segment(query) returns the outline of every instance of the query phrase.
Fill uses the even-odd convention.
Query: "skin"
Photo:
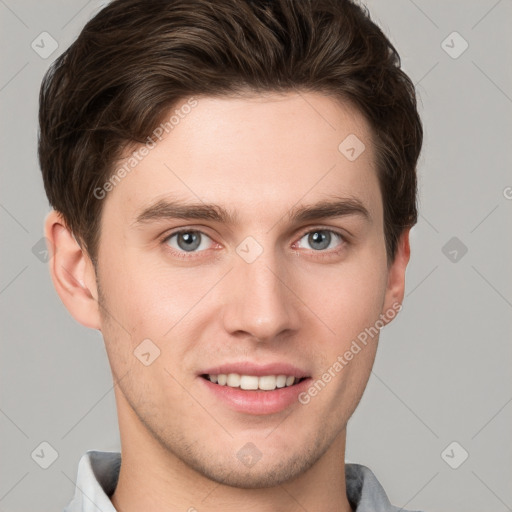
[[[358,111],[327,96],[309,92],[234,98],[198,97],[198,104],[104,199],[97,269],[75,241],[58,212],[48,213],[44,233],[56,249],[50,268],[55,287],[67,309],[79,323],[102,332],[113,375],[123,455],[118,485],[111,499],[118,511],[256,510],[260,512],[310,510],[346,512],[351,510],[346,494],[344,460],[347,422],[363,395],[373,364],[379,336],[374,337],[307,406],[297,402],[278,414],[254,415],[236,412],[206,392],[198,374],[199,370],[228,361],[284,361],[305,369],[316,380],[349,348],[353,339],[403,299],[406,267],[409,260],[409,231],[403,232],[395,259],[388,265],[385,248],[382,201],[377,178],[370,128]],[[212,220],[166,219],[134,225],[136,217],[147,206],[163,198],[219,204],[237,215],[238,222],[230,226]],[[369,222],[357,214],[292,224],[286,218],[291,209],[335,197],[359,198],[370,214]],[[194,254],[179,248],[177,238],[161,240],[177,228],[196,229],[208,235]],[[337,148],[350,133],[364,142],[367,149],[352,163]],[[235,250],[248,235],[257,240],[264,252],[252,263],[245,262]],[[144,366],[132,351],[148,337],[161,351],[150,366]],[[316,250],[307,234],[325,228],[346,236],[345,242],[334,235],[328,249]],[[252,468],[241,463],[236,453],[249,441],[263,454]]]

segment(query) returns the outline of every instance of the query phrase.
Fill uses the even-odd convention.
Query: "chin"
[[[310,468],[313,463],[306,459],[298,460],[288,460],[273,464],[260,461],[250,468],[246,467],[242,464],[235,464],[230,466],[211,468],[195,468],[207,478],[219,484],[242,489],[257,489],[275,487],[295,479]]]
[[[296,453],[290,455],[290,447],[282,450],[277,449],[271,454],[261,453],[255,459],[244,462],[235,453],[232,458],[226,459],[226,452],[214,462],[216,457],[213,453],[207,458],[201,458],[192,449],[186,452],[188,457],[181,459],[184,463],[203,476],[219,484],[242,489],[257,489],[274,487],[294,480],[310,469],[322,456],[328,448],[317,436],[314,444],[306,448],[299,446]]]

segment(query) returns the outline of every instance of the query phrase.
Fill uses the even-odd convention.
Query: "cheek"
[[[312,272],[302,273],[301,295],[306,298],[305,302],[318,316],[329,329],[333,335],[336,344],[340,348],[367,327],[374,324],[379,317],[384,299],[386,287],[386,280],[385,267],[375,260],[360,258],[356,264],[352,265],[348,264]]]
[[[174,265],[162,257],[131,249],[110,240],[103,245],[99,266],[99,280],[105,300],[103,334],[112,369],[120,377],[129,369],[132,381],[137,378],[140,383],[146,382],[148,388],[151,382],[159,383],[154,386],[161,390],[154,393],[167,393],[168,387],[159,385],[171,379],[165,369],[179,371],[181,375],[190,375],[191,360],[197,355],[197,347],[206,323],[215,313],[208,291],[213,289],[226,270],[217,266],[193,267]],[[158,356],[150,366],[143,366],[134,356],[145,341],[150,339],[148,345]],[[137,393],[138,388],[133,390],[132,397]]]
[[[332,333],[323,341],[321,353],[315,355],[321,362],[319,368],[322,373],[317,376],[317,380],[309,389],[304,399],[309,403],[311,414],[323,417],[326,422],[333,425],[345,424],[356,408],[366,387],[376,354],[379,336],[379,330],[374,327],[380,315],[385,292],[385,281],[380,266],[374,261],[367,261],[365,265],[361,260],[361,265],[332,275],[330,280],[323,280],[323,294],[317,287],[310,306]]]
[[[171,346],[167,341],[176,338],[182,339],[183,331],[187,329],[195,329],[197,324],[204,321],[203,299],[215,285],[222,274],[221,270],[179,267],[172,267],[161,260],[157,261],[134,254],[127,254],[122,258],[110,258],[104,257],[102,262],[101,283],[106,302],[106,308],[111,314],[111,320],[108,324],[108,329],[112,331],[113,337],[125,340],[123,345],[134,348],[145,339],[150,338],[163,350],[169,350]],[[180,344],[173,342],[172,349],[175,353],[180,350]]]

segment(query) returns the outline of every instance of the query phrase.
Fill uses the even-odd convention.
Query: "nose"
[[[225,304],[222,316],[224,327],[229,334],[239,337],[247,336],[259,341],[271,341],[279,337],[283,337],[297,331],[299,327],[300,317],[297,307],[300,303],[294,294],[291,280],[287,272],[283,270],[283,265],[279,266],[275,258],[264,252],[255,262],[248,263],[239,258],[224,285],[228,287],[225,291],[228,300]]]

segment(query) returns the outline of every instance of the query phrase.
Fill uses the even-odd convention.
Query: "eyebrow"
[[[239,215],[217,204],[195,203],[187,203],[175,200],[161,200],[147,207],[139,213],[132,225],[136,226],[161,220],[182,219],[208,220],[233,226],[239,222]],[[289,223],[296,223],[331,218],[336,218],[350,216],[358,216],[371,223],[372,218],[368,210],[360,200],[354,197],[346,197],[321,201],[311,205],[294,206],[284,215]]]

